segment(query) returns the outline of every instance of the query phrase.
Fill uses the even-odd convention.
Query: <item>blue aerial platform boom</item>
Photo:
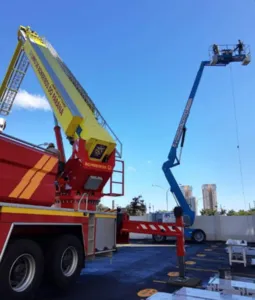
[[[250,64],[250,55],[249,48],[243,44],[239,47],[227,46],[221,46],[213,45],[210,50],[211,56],[211,61],[202,61],[199,68],[188,99],[175,136],[168,156],[168,160],[163,164],[162,168],[166,178],[170,186],[170,189],[173,195],[183,210],[184,221],[186,226],[185,233],[186,238],[192,238],[199,243],[206,239],[205,233],[200,229],[192,229],[188,227],[193,225],[195,218],[195,212],[191,209],[184,196],[171,170],[174,167],[180,164],[181,152],[178,158],[177,154],[177,150],[180,143],[181,151],[183,146],[186,132],[186,125],[194,99],[205,67],[208,66],[225,66],[233,62],[240,62],[244,65]]]

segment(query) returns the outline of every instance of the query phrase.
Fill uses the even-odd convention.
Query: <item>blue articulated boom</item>
[[[218,46],[216,53],[213,50],[213,45],[211,51],[212,55],[210,61],[202,61],[199,68],[181,119],[168,156],[168,160],[163,164],[162,168],[166,178],[170,186],[170,189],[175,199],[182,208],[183,210],[184,221],[186,226],[185,231],[185,238],[191,238],[198,242],[203,242],[206,238],[205,233],[200,229],[194,229],[189,227],[194,224],[195,218],[195,212],[191,209],[184,196],[171,170],[174,167],[180,164],[181,153],[184,143],[186,131],[186,125],[191,109],[197,90],[203,74],[204,68],[207,66],[225,66],[233,62],[240,62],[244,65],[249,64],[250,60],[250,53],[247,46],[243,46],[242,51],[231,50],[232,46]],[[180,144],[181,149],[179,157],[177,155],[177,150]]]

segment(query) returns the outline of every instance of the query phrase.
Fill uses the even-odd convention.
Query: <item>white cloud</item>
[[[150,164],[153,162],[150,160],[148,160],[147,163]]]
[[[127,169],[129,170],[127,171],[136,172],[136,168],[135,168],[131,166],[130,165]]]
[[[17,95],[15,99],[14,104],[15,107],[24,109],[29,110],[38,110],[51,111],[51,108],[45,96],[35,94],[31,94],[24,90],[20,90]]]

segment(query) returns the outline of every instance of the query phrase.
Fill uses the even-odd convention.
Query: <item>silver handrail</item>
[[[87,193],[83,193],[78,203],[77,211],[81,211],[80,207],[81,203],[83,200],[85,196],[87,196],[86,199],[86,211],[87,209],[88,195]]]

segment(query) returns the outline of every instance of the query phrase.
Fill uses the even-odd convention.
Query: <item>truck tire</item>
[[[197,243],[204,243],[206,240],[206,235],[204,231],[200,229],[195,230],[192,234],[192,240]]]
[[[17,240],[11,241],[6,250],[6,253],[0,265],[0,291],[1,299],[24,300],[33,299],[35,293],[41,283],[43,275],[44,267],[44,258],[43,253],[39,245],[35,242],[31,240],[27,239],[19,239]]]
[[[53,241],[50,246],[47,250],[46,259],[46,263],[45,267],[49,282],[55,287],[61,290],[68,290],[71,286],[77,280],[80,275],[82,268],[84,268],[84,253],[83,246],[81,242],[76,236],[72,235],[62,235]]]
[[[166,241],[166,236],[158,235],[152,235],[153,241],[156,243],[162,243]]]

